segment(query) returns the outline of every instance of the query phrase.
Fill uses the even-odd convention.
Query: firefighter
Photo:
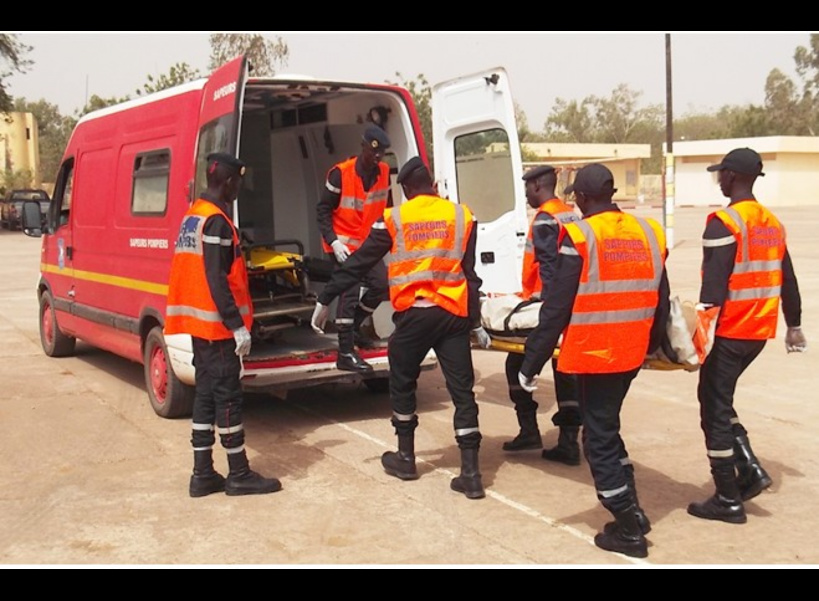
[[[612,172],[602,164],[594,163],[581,168],[566,193],[574,193],[576,203],[585,217],[580,221],[566,224],[560,236],[558,260],[554,280],[543,300],[539,323],[527,339],[523,364],[518,378],[524,390],[534,391],[536,376],[551,357],[561,334],[563,338],[557,367],[561,372],[577,374],[578,392],[583,418],[583,450],[590,467],[598,499],[615,516],[593,540],[599,548],[636,557],[648,557],[646,534],[650,531],[650,522],[638,503],[633,467],[620,432],[620,411],[626,395],[646,356],[661,344],[669,312],[669,286],[665,267],[666,251],[664,231],[655,220],[638,218],[622,212],[612,200],[615,190]]]
[[[329,310],[327,305],[387,254],[389,291],[394,313],[395,328],[388,345],[390,396],[393,413],[391,421],[398,440],[398,452],[384,452],[381,463],[388,474],[403,480],[414,480],[419,477],[416,466],[414,433],[418,424],[416,392],[421,363],[431,349],[435,351],[455,408],[453,422],[456,440],[461,452],[461,473],[451,481],[451,489],[473,500],[485,497],[478,459],[481,436],[478,419],[478,408],[473,390],[474,376],[471,352],[470,329],[482,348],[489,348],[490,338],[480,324],[479,290],[482,282],[475,272],[476,221],[468,207],[440,198],[436,192],[429,171],[420,158],[414,157],[403,166],[397,178],[408,200],[399,207],[387,209],[359,250],[333,276],[319,296],[311,324],[317,332],[322,332]]]
[[[557,180],[555,167],[544,165],[528,170],[523,176],[527,201],[536,212],[528,233],[524,256],[522,278],[523,289],[521,295],[526,300],[544,298],[554,277],[558,254],[558,236],[565,223],[569,223],[580,219],[571,208],[558,198],[555,192]],[[572,374],[565,374],[557,370],[557,360],[553,357],[552,365],[557,411],[552,418],[553,424],[559,427],[558,445],[551,449],[544,449],[541,454],[544,459],[575,466],[580,464],[579,431],[582,422],[576,392],[576,377]],[[518,376],[523,360],[523,354],[511,352],[507,355],[505,368],[510,398],[514,404],[520,429],[518,434],[513,440],[504,442],[502,448],[506,451],[516,451],[542,448],[542,441],[537,419],[538,402],[534,401],[532,393],[525,390],[519,385]]]
[[[389,166],[382,160],[390,141],[385,131],[376,125],[367,128],[363,134],[360,154],[334,165],[328,172],[317,210],[318,223],[324,249],[337,269],[358,249],[369,234],[372,226],[381,217],[390,200]],[[337,369],[361,373],[371,372],[372,368],[360,355],[354,346],[369,347],[374,343],[361,333],[361,325],[388,296],[385,264],[379,261],[347,290],[343,291],[338,298],[335,322],[338,335]],[[365,289],[362,296],[362,284]]]
[[[727,207],[708,216],[703,236],[703,255],[700,305],[702,309],[719,307],[713,346],[699,370],[698,400],[710,469],[716,488],[715,494],[703,502],[690,503],[688,513],[696,517],[733,523],[745,523],[747,519],[743,502],[756,497],[773,482],[751,449],[747,431],[740,422],[734,406],[734,397],[738,379],[762,351],[767,341],[776,335],[780,297],[787,329],[785,340],[787,352],[804,352],[807,345],[801,326],[801,298],[795,273],[786,243],[785,228],[773,213],[756,200],[752,189],[757,178],[763,176],[761,156],[750,148],[737,148],[725,155],[720,163],[707,167],[708,172],[717,172],[721,193],[730,200]]]
[[[166,313],[165,334],[183,333],[192,335],[193,361],[196,371],[196,390],[193,408],[191,441],[194,455],[194,465],[189,487],[190,497],[200,497],[223,491],[228,495],[266,494],[282,490],[279,479],[264,477],[250,469],[245,447],[245,434],[242,421],[241,358],[249,354],[251,347],[252,305],[248,287],[248,278],[237,231],[230,218],[232,202],[236,199],[246,167],[242,161],[227,153],[214,153],[207,156],[207,188],[191,206],[183,218],[171,267]],[[226,479],[214,469],[212,451],[215,441],[214,424],[227,455],[229,473]]]

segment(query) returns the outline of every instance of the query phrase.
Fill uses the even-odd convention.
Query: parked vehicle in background
[[[20,229],[23,203],[30,200],[39,201],[41,210],[41,220],[44,227],[50,202],[48,193],[40,189],[14,189],[8,191],[4,197],[0,202],[0,226],[10,230],[15,230]]]

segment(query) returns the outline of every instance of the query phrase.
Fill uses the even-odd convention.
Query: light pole
[[[671,35],[666,32],[665,37],[666,94],[666,150],[664,158],[664,176],[663,223],[666,234],[667,247],[670,249],[674,247],[674,216],[675,194],[673,142],[673,125],[671,59]]]

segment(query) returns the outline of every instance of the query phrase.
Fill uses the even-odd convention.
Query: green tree
[[[247,55],[252,71],[252,75],[261,77],[276,75],[276,64],[282,67],[286,65],[289,55],[289,49],[287,45],[278,35],[275,40],[271,40],[259,34],[210,34],[209,39],[211,49],[209,69],[213,70],[243,54]]]
[[[432,106],[431,102],[432,94],[432,89],[426,77],[422,74],[417,75],[415,79],[411,80],[404,79],[403,75],[399,71],[394,74],[398,81],[386,81],[391,85],[396,85],[407,89],[411,96],[417,112],[428,157],[430,162],[430,166],[434,165],[434,157],[432,143]]]
[[[56,175],[61,161],[62,155],[76,121],[72,118],[63,116],[56,105],[50,104],[44,99],[34,102],[30,102],[23,98],[15,99],[14,111],[29,112],[33,114],[38,124],[40,163],[40,170],[43,181],[52,181]]]
[[[559,143],[589,143],[597,141],[596,125],[592,116],[593,96],[580,101],[556,98],[555,103],[544,125],[544,134],[547,141]]]
[[[137,96],[145,95],[157,92],[192,81],[201,77],[199,70],[192,68],[189,64],[182,62],[178,62],[171,66],[167,74],[161,74],[155,78],[149,74],[146,82],[141,89],[136,90]]]
[[[33,48],[20,42],[17,34],[0,34],[0,113],[6,113],[11,111],[13,106],[13,99],[8,93],[3,80],[14,73],[25,73],[34,62],[24,57]]]
[[[103,98],[95,94],[90,97],[90,98],[84,107],[76,112],[78,118],[83,116],[91,112],[105,108],[131,100],[131,97],[127,95],[119,98],[115,97]]]

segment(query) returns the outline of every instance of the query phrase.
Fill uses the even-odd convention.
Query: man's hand
[[[537,388],[536,383],[536,377],[527,378],[523,373],[519,372],[518,374],[518,378],[520,385],[525,391],[530,393],[534,392]]]
[[[241,328],[233,331],[233,336],[236,343],[235,355],[242,357],[248,355],[250,352],[252,340],[250,333],[246,327],[242,326]]]
[[[351,254],[349,248],[343,243],[340,240],[336,239],[331,244],[336,259],[339,263],[343,263]]]
[[[800,327],[789,327],[786,332],[785,341],[786,350],[788,353],[797,352],[806,352],[807,346],[807,341]]]
[[[324,328],[329,315],[329,306],[317,302],[311,319],[311,326],[314,331],[319,334],[324,334]]]
[[[491,346],[491,339],[489,335],[483,327],[480,326],[472,330],[472,334],[476,342],[481,348],[485,349],[489,349]]]

